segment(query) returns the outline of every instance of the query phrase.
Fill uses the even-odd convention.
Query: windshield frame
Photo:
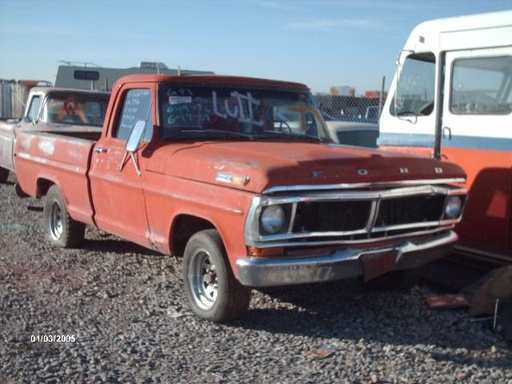
[[[195,84],[161,83],[158,88],[158,116],[161,136],[164,141],[177,140],[230,140],[263,140],[296,141],[300,140],[320,142],[330,141],[326,125],[319,109],[310,92],[267,87],[263,88],[232,84]],[[295,113],[293,122],[290,113]]]
[[[427,116],[432,115],[435,107],[436,83],[436,67],[437,59],[432,52],[407,52],[404,62],[398,65],[396,87],[390,107],[389,113],[393,116],[403,119],[416,119],[420,116]]]

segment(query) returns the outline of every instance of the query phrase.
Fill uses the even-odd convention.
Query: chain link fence
[[[324,118],[327,120],[357,120],[372,121],[377,123],[385,101],[383,97],[370,98],[366,97],[347,96],[335,95],[314,95],[317,104],[324,113]]]

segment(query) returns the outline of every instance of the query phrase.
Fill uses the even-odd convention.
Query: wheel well
[[[51,186],[55,184],[55,183],[49,180],[40,178],[42,179],[38,179],[37,184],[37,197],[39,198],[46,195]]]
[[[172,227],[171,244],[171,253],[176,256],[183,256],[185,247],[189,239],[196,233],[202,230],[209,229],[215,229],[215,226],[210,222],[204,219],[195,216],[187,215],[179,215],[176,219]]]

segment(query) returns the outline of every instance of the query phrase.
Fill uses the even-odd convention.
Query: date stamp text
[[[30,342],[35,343],[71,343],[76,341],[76,337],[75,335],[45,334],[40,334],[36,335],[31,335],[30,338]]]

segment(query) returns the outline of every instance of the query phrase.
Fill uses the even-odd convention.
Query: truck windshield
[[[321,141],[328,140],[324,126],[324,122],[312,98],[309,93],[271,90],[252,89],[220,86],[174,86],[170,85],[161,87],[160,91],[159,110],[164,139],[217,139],[233,138],[245,140],[269,139],[288,140],[312,140]]]

